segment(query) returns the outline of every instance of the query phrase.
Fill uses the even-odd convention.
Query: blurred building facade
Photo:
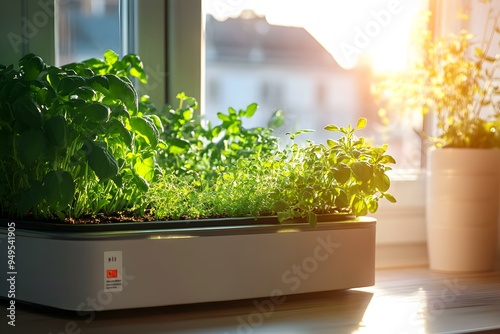
[[[302,129],[314,129],[315,133],[307,136],[315,140],[323,140],[331,135],[322,130],[324,126],[333,123],[340,125],[354,124],[359,116],[370,118],[370,122],[377,122],[376,109],[369,95],[370,91],[371,73],[368,66],[347,70],[342,69],[325,49],[304,28],[277,26],[268,24],[266,19],[248,11],[239,18],[226,20],[221,23],[208,14],[206,20],[206,98],[205,111],[210,121],[217,122],[216,113],[225,111],[229,107],[241,109],[254,102],[259,103],[259,110],[251,121],[247,122],[248,126],[265,126],[275,110],[282,109],[285,115],[285,124],[274,132],[283,139],[287,133]]]

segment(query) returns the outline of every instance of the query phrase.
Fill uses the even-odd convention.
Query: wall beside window
[[[0,0],[0,5],[3,9],[0,13],[0,63],[7,64],[17,64],[18,60],[24,55],[30,53],[35,53],[41,56],[46,62],[53,63],[55,59],[54,16],[54,6],[53,1],[46,0],[36,1],[20,1]]]

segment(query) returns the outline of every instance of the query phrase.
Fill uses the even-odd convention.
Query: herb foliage
[[[365,215],[377,211],[379,199],[384,198],[393,203],[397,200],[388,192],[390,185],[390,180],[386,173],[392,168],[388,165],[396,163],[394,158],[386,153],[387,146],[375,147],[367,144],[363,137],[356,137],[355,131],[363,129],[367,122],[365,118],[360,118],[355,128],[350,127],[339,127],[333,124],[326,126],[324,130],[341,134],[340,139],[329,139],[326,144],[319,144],[309,141],[306,147],[300,147],[294,143],[286,150],[279,152],[280,160],[282,167],[282,177],[279,178],[277,188],[272,194],[274,200],[274,207],[280,221],[300,217],[305,218],[314,227],[317,222],[317,214],[337,212],[350,212],[357,216]]]
[[[60,67],[48,65],[38,56],[30,53],[19,60],[19,70],[12,66],[0,66],[0,143],[1,147],[0,182],[0,207],[3,216],[23,216],[31,213],[35,217],[78,217],[82,215],[101,212],[108,213],[145,206],[142,198],[155,174],[155,150],[158,143],[161,123],[154,115],[142,116],[138,96],[128,76],[145,80],[145,75],[139,58],[134,55],[125,56],[120,60],[114,51],[106,51],[103,60],[93,59]]]
[[[335,137],[324,144],[309,142],[303,147],[293,141],[302,131],[289,135],[292,143],[282,148],[272,134],[273,128],[247,128],[243,126],[244,119],[253,117],[259,108],[254,102],[241,111],[231,108],[218,114],[219,124],[213,125],[199,116],[197,101],[183,93],[178,94],[179,105],[158,110],[146,96],[139,97],[131,80],[147,81],[141,61],[136,55],[127,55],[120,59],[116,53],[110,50],[105,52],[104,59],[92,59],[59,67],[49,65],[32,53],[19,60],[18,68],[0,65],[0,208],[2,217],[16,217],[75,219],[82,216],[126,212],[138,215],[152,215],[158,220],[228,217],[249,217],[277,215],[280,222],[304,217],[312,226],[316,226],[318,214],[343,212],[364,215],[377,210],[379,199],[396,200],[388,191],[391,182],[386,173],[395,162],[386,152],[387,146],[373,147],[354,133],[366,126],[366,118],[359,119],[355,128],[330,125],[324,128]],[[283,123],[283,111],[275,112],[269,124],[277,126]]]

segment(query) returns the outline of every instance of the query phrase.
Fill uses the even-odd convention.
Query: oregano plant
[[[384,198],[391,202],[396,202],[394,196],[387,192],[390,186],[390,180],[386,172],[392,169],[390,165],[395,163],[394,158],[386,153],[387,145],[380,147],[369,145],[363,137],[356,137],[355,132],[364,128],[367,122],[365,118],[360,118],[354,128],[349,125],[345,127],[339,127],[333,124],[326,126],[324,130],[341,134],[340,139],[329,139],[326,144],[319,144],[309,141],[304,148],[294,143],[285,150],[281,151],[279,160],[281,168],[277,188],[271,195],[275,199],[274,208],[280,221],[301,217],[306,219],[312,226],[316,226],[318,214],[329,213],[351,213],[356,216],[360,216],[377,211],[379,199]],[[290,136],[293,140],[297,133]]]

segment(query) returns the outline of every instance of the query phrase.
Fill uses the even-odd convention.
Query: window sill
[[[59,332],[72,327],[74,333],[80,331],[115,333],[156,333],[160,332],[193,333],[368,333],[463,333],[468,332],[499,333],[500,321],[498,316],[500,309],[500,267],[495,272],[482,274],[454,275],[434,273],[425,268],[413,268],[376,271],[376,284],[371,287],[339,291],[330,291],[286,296],[278,303],[272,303],[271,297],[225,302],[179,305],[165,307],[86,313],[63,313],[18,305],[16,327],[20,327],[22,332]],[[7,302],[2,302],[3,307],[7,307]]]

